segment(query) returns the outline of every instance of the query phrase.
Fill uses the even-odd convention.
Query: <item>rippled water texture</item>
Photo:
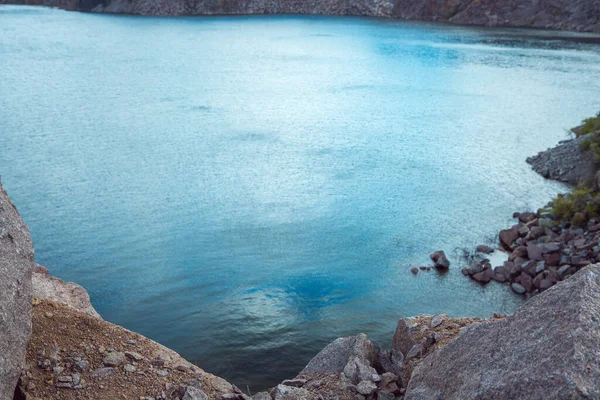
[[[371,19],[310,17],[150,18],[77,14],[52,9],[0,6],[0,169],[3,181],[33,232],[37,261],[62,278],[78,282],[89,290],[95,307],[106,319],[147,335],[171,347],[208,370],[254,391],[296,374],[319,349],[336,337],[364,332],[379,344],[389,344],[397,319],[413,314],[445,312],[453,316],[489,316],[493,311],[510,312],[521,302],[502,285],[480,287],[462,276],[455,258],[450,272],[442,276],[432,272],[411,276],[410,267],[427,262],[430,251],[478,244],[511,222],[512,211],[538,208],[564,187],[546,181],[531,171],[524,159],[566,137],[565,130],[600,109],[600,51],[598,45],[574,41],[572,35],[537,32],[488,30]]]

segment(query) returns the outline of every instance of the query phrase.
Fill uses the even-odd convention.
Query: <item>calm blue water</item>
[[[503,286],[479,287],[462,276],[456,260],[449,274],[422,273],[413,278],[409,268],[427,262],[430,251],[478,244],[511,222],[512,211],[538,208],[564,187],[543,180],[526,165],[525,158],[566,138],[566,129],[600,109],[600,46],[571,40],[573,35],[463,28],[358,18],[262,17],[168,19],[79,14],[50,9],[0,6],[0,174],[33,234],[37,260],[59,277],[80,283],[89,290],[94,306],[106,319],[142,333],[174,349],[207,370],[254,391],[296,374],[319,349],[338,336],[365,332],[379,344],[388,344],[398,319],[407,315],[444,312],[454,316],[489,316],[493,311],[510,312],[521,302]]]

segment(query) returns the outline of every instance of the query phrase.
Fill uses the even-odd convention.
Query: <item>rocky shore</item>
[[[560,281],[566,279],[588,265],[600,261],[600,221],[590,220],[585,228],[571,227],[564,223],[556,223],[553,213],[540,211],[536,213],[526,213],[514,214],[519,222],[510,228],[500,231],[499,236],[500,243],[504,250],[510,252],[508,260],[501,265],[493,267],[486,258],[462,270],[464,274],[484,285],[492,281],[509,284],[514,292],[520,294],[535,294],[545,291]]]
[[[506,27],[519,27],[586,32],[600,32],[600,0],[575,1],[567,0],[543,0],[528,2],[516,0],[453,0],[442,2],[435,0],[322,0],[316,1],[282,0],[39,0],[0,0],[0,4],[24,4],[57,7],[68,10],[89,12],[171,16],[192,15],[286,14],[337,15],[370,16],[411,20],[434,21],[466,25]]]
[[[572,185],[576,185],[583,182],[590,184],[594,184],[595,176],[597,170],[592,152],[588,149],[583,149],[580,144],[585,141],[589,135],[597,135],[600,131],[576,138],[562,141],[556,146],[550,149],[541,152],[534,156],[527,158],[526,162],[531,165],[534,170],[545,178],[560,181]]]

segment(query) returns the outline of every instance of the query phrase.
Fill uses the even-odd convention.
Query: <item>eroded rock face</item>
[[[37,264],[34,268],[32,276],[33,292],[33,298],[39,300],[45,300],[55,302],[66,305],[73,308],[78,311],[86,313],[96,317],[100,317],[91,304],[89,294],[84,288],[77,284],[72,282],[66,282],[49,274],[47,269]]]
[[[515,314],[499,321],[474,324],[467,328],[455,339],[428,356],[415,368],[406,393],[406,400],[414,400],[438,398],[451,399],[505,399],[509,398],[532,399],[577,399],[600,398],[600,265],[585,267],[568,280],[561,282],[525,303]]]
[[[12,399],[18,378],[25,363],[26,346],[31,332],[31,275],[34,263],[34,253],[31,238],[28,230],[17,210],[0,183],[0,399],[5,400]]]

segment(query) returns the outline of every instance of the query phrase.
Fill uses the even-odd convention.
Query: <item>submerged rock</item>
[[[422,400],[435,398],[454,399],[472,399],[476,398],[497,399],[517,398],[522,399],[577,399],[600,398],[600,331],[597,326],[600,319],[600,266],[589,266],[564,281],[529,300],[513,315],[501,320],[474,324],[464,330],[458,337],[423,360],[414,371],[406,393],[405,400]]]

